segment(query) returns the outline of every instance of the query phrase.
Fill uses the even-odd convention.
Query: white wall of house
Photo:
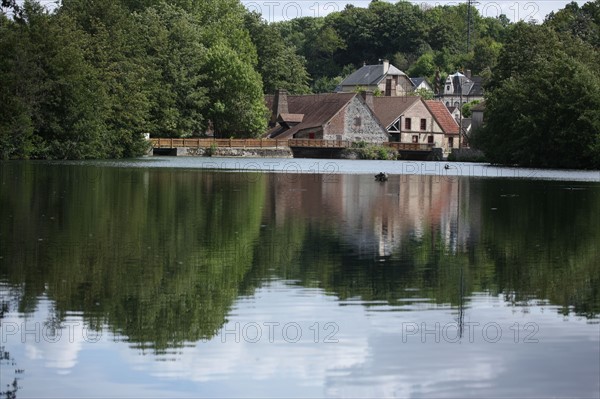
[[[422,81],[418,86],[414,88],[415,92],[417,90],[425,90],[433,92],[433,88],[425,81]]]
[[[442,130],[433,117],[429,110],[422,101],[419,101],[405,111],[400,121],[401,132],[400,139],[401,143],[410,143],[429,144],[433,143],[435,147],[443,148],[444,144],[444,135]],[[408,127],[407,120],[410,119],[410,130]]]

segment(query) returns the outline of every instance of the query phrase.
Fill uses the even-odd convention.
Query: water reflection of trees
[[[2,226],[2,271],[10,283],[20,287],[18,311],[27,313],[35,310],[37,299],[44,294],[54,301],[59,320],[64,319],[68,313],[82,311],[88,324],[100,328],[105,324],[140,347],[162,348],[213,336],[223,324],[229,308],[239,293],[241,283],[252,266],[253,247],[260,234],[261,206],[265,193],[264,180],[236,180],[236,175],[221,175],[215,179],[201,172],[150,171],[67,167],[49,167],[32,173],[31,181],[16,183],[10,196],[3,191],[0,201],[3,209],[9,209],[14,223]],[[2,181],[13,178],[8,171]],[[35,223],[22,223],[33,218]]]
[[[411,297],[457,306],[475,291],[502,295],[516,304],[543,298],[570,311],[591,317],[600,314],[598,252],[599,231],[589,218],[600,213],[599,190],[590,185],[587,190],[563,190],[559,183],[473,180],[447,180],[431,177],[390,179],[386,185],[372,185],[372,179],[362,176],[342,176],[334,182],[314,176],[283,176],[181,171],[17,164],[1,170],[2,183],[14,188],[0,192],[0,215],[11,222],[0,225],[0,276],[17,289],[18,311],[33,312],[42,294],[54,300],[58,325],[69,312],[82,312],[87,322],[98,329],[106,325],[138,347],[157,351],[213,336],[223,325],[234,301],[241,295],[251,295],[258,286],[273,277],[323,289],[341,298],[360,298],[366,303],[383,300],[394,306],[411,306]]]

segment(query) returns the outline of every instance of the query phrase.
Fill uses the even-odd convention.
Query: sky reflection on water
[[[600,263],[599,248],[600,186],[584,171],[573,181],[474,178],[427,175],[393,175],[385,185],[374,182],[370,172],[380,164],[349,163],[340,174],[224,173],[190,167],[196,160],[142,160],[150,169],[126,162],[54,163],[0,163],[0,295],[7,308],[2,322],[2,385],[18,377],[18,397],[284,397],[297,396],[320,397],[598,397],[600,390]]]

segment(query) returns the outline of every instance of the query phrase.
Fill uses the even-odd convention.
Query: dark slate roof
[[[304,115],[302,121],[290,129],[282,132],[280,127],[273,128],[268,134],[269,137],[281,139],[290,138],[296,133],[302,130],[321,127],[328,122],[354,98],[358,94],[352,93],[322,93],[324,94],[306,95],[287,95],[288,107],[289,114],[300,114]],[[265,96],[265,101],[268,108],[271,109],[273,102],[273,95]]]
[[[410,79],[414,86],[415,87],[419,86],[423,81],[426,81],[426,78],[422,77],[417,77],[413,78],[410,78]]]
[[[469,78],[462,74],[457,72],[456,74],[452,75],[452,79],[454,90],[453,95],[460,95],[461,91],[463,96],[483,96],[483,81],[482,77],[478,76],[473,76]]]
[[[406,74],[390,64],[387,73],[384,73],[384,66],[381,64],[377,65],[366,65],[362,67],[343,80],[340,84],[340,86],[362,86],[375,85],[377,84],[388,75],[404,75]]]
[[[459,134],[459,126],[446,107],[442,102],[433,100],[428,100],[424,102],[436,121],[440,126],[444,134]]]
[[[385,128],[387,128],[393,123],[409,108],[422,99],[418,96],[398,96],[396,97],[374,97],[373,100],[374,112],[377,117]]]

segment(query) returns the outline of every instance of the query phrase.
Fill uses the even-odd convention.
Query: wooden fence
[[[309,139],[226,139],[176,138],[150,138],[153,148],[176,148],[180,147],[203,148],[209,148],[213,146],[225,148],[282,148],[291,147],[314,148],[348,148],[352,146],[352,142],[348,140],[331,140]],[[405,143],[395,142],[387,142],[383,145],[399,150],[406,151],[432,151],[434,144]]]
[[[311,139],[290,139],[287,144],[291,147],[319,148],[347,148],[351,146],[352,142],[347,140],[333,140]]]
[[[150,140],[154,148],[176,148],[181,147],[204,148],[208,148],[214,146],[218,147],[239,148],[279,148],[288,146],[288,140],[264,139],[210,139],[188,138],[151,138]]]

